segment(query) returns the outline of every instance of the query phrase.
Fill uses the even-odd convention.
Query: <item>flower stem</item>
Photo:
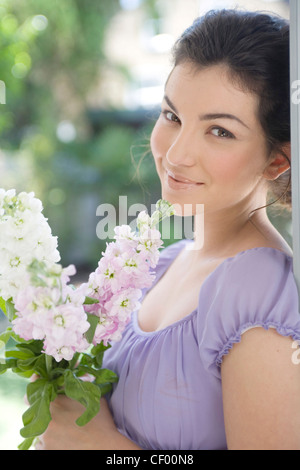
[[[69,361],[69,367],[72,371],[74,369],[77,364],[80,354],[80,353],[76,352],[78,353],[75,353],[71,361]]]
[[[52,369],[52,356],[46,355],[45,354],[46,368],[48,374],[49,376]]]

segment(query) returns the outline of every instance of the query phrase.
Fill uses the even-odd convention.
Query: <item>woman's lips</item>
[[[203,183],[193,181],[185,178],[179,175],[173,173],[168,170],[166,170],[167,183],[171,189],[183,189],[194,188],[203,184]]]

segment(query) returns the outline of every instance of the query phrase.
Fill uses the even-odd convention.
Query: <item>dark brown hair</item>
[[[283,149],[284,145],[290,142],[290,90],[289,67],[289,22],[281,17],[261,12],[225,10],[211,10],[202,17],[196,19],[177,41],[173,49],[174,66],[185,62],[189,62],[200,68],[219,64],[227,66],[230,78],[241,87],[256,94],[259,98],[258,118],[266,137],[268,153],[278,151],[291,163]],[[291,178],[290,169],[275,180],[269,182],[269,192],[274,200],[267,205],[276,203],[287,209],[291,209]]]

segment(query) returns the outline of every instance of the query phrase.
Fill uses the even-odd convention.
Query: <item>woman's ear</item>
[[[277,151],[270,157],[269,162],[262,175],[268,180],[273,180],[277,179],[280,175],[284,173],[290,168],[291,154],[291,143],[285,144]]]

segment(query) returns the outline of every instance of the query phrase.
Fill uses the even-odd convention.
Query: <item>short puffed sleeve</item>
[[[280,335],[289,336],[294,340],[300,341],[300,321],[298,292],[293,272],[293,259],[279,250],[263,247],[247,250],[225,261],[211,274],[203,285],[199,295],[198,318],[197,333],[201,359],[206,370],[214,374],[217,378],[221,378],[220,366],[224,355],[228,354],[234,343],[240,342],[242,334],[249,329],[254,327],[275,328]]]

